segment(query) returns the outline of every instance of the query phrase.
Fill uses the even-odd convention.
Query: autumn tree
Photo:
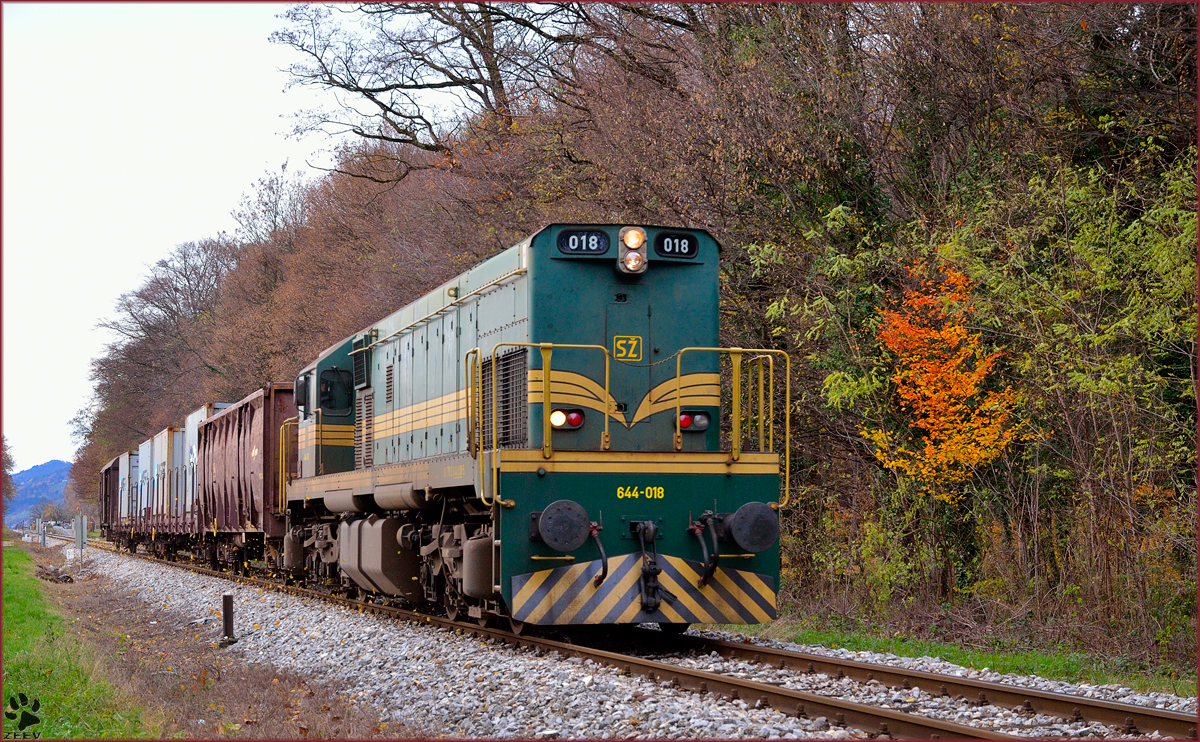
[[[934,278],[923,278],[921,267],[910,268],[909,277],[920,279],[917,287],[905,289],[900,307],[879,310],[882,321],[876,337],[892,356],[895,367],[892,379],[904,428],[896,432],[877,427],[861,429],[884,466],[918,483],[925,492],[952,504],[961,498],[961,486],[976,470],[1004,453],[1017,431],[1010,418],[1018,397],[1012,387],[984,392],[984,384],[1002,354],[999,350],[983,356],[979,334],[971,331],[967,324],[973,313],[970,279],[952,267],[940,266]]]

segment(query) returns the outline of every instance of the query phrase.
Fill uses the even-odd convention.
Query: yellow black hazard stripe
[[[602,571],[600,560],[512,576],[512,613],[517,620],[541,625],[662,622],[679,623],[763,623],[776,619],[775,579],[766,575],[719,566],[712,581],[701,589],[697,584],[704,570],[702,563],[660,554],[658,562],[663,571],[657,579],[674,597],[664,600],[654,612],[642,611],[640,588],[642,556],[635,553],[608,558],[608,577],[597,589],[593,579]]]

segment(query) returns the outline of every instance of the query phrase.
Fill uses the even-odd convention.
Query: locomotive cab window
[[[320,407],[324,416],[344,417],[351,415],[353,410],[353,374],[347,370],[342,370],[335,367],[321,372],[319,379]]]

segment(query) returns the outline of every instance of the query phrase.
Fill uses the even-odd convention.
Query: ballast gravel
[[[301,672],[427,737],[610,738],[814,738],[839,739],[867,737],[863,730],[833,727],[824,717],[802,719],[710,694],[700,695],[637,676],[625,676],[591,661],[507,645],[448,630],[365,614],[323,602],[237,584],[92,548],[87,554],[88,568],[107,575],[142,602],[176,613],[180,622],[217,640],[221,632],[221,594],[233,593],[238,641],[228,649],[252,661]],[[1076,722],[989,706],[979,707],[914,689],[891,689],[875,681],[865,684],[706,655],[680,655],[657,659],[815,693],[832,695],[1026,737],[1128,737],[1118,730],[1098,723]],[[933,658],[912,658],[755,639],[761,645],[1002,682],[1194,712],[1197,699],[972,670]],[[706,636],[729,640],[740,635],[705,631]],[[75,549],[66,547],[69,561]]]
[[[804,719],[788,716],[769,708],[756,709],[744,702],[684,691],[583,660],[516,648],[457,632],[388,619],[313,600],[229,582],[93,548],[87,555],[89,567],[107,576],[144,603],[176,614],[180,627],[189,626],[218,640],[221,630],[221,594],[233,593],[238,641],[227,650],[243,654],[246,660],[312,674],[312,678],[348,695],[352,701],[376,707],[384,719],[395,720],[424,737],[596,738],[603,739],[672,738],[809,738],[840,739],[867,737],[861,730],[832,727],[825,718]]]

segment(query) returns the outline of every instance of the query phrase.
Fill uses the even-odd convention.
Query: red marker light
[[[568,425],[573,426],[578,426],[582,424],[583,420],[583,415],[577,411],[572,411],[567,413],[566,420]]]
[[[679,422],[681,428],[689,428],[692,424],[692,415],[684,413],[680,415]]]

